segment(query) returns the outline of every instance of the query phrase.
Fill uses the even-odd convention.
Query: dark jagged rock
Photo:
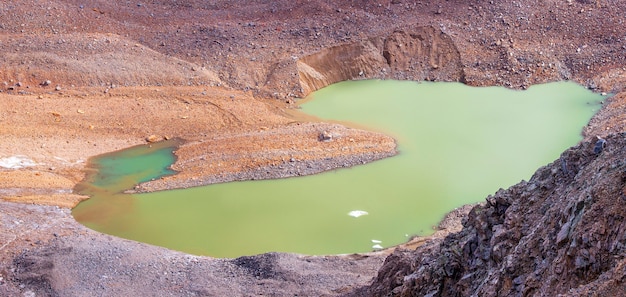
[[[598,139],[594,147],[594,153],[598,154],[601,153],[606,146],[606,140],[598,137]]]
[[[466,219],[462,231],[421,247],[414,251],[399,250],[387,259],[371,286],[360,290],[358,294],[378,296],[584,296],[624,296],[626,288],[624,283],[626,246],[626,186],[626,134],[615,134],[606,138],[606,146],[601,154],[596,153],[596,141],[585,142],[564,152],[558,160],[538,170],[528,182],[524,181],[506,190],[501,190],[486,199],[485,203],[473,208]]]

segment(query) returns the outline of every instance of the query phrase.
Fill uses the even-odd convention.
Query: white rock
[[[29,167],[37,165],[35,162],[29,159],[25,156],[10,156],[12,157],[0,158],[0,167],[11,169],[18,169],[26,167]]]

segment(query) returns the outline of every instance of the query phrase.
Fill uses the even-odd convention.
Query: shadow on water
[[[168,166],[174,162],[175,142],[136,147],[94,158],[89,166],[91,174],[76,190],[93,197],[75,208],[72,212],[78,221],[97,231],[187,252],[218,257],[235,257],[273,251],[312,254],[331,254],[364,252],[401,243],[416,234],[427,235],[447,211],[464,204],[478,202],[497,190],[529,178],[536,169],[556,159],[561,152],[581,139],[580,131],[598,108],[602,97],[573,83],[563,82],[534,86],[525,91],[515,91],[499,87],[475,88],[456,83],[424,83],[389,81],[360,81],[340,83],[315,92],[315,98],[302,105],[302,111],[325,120],[348,122],[388,133],[398,140],[400,155],[368,164],[311,176],[274,180],[235,182],[188,189],[142,194],[122,194],[137,183],[173,173]]]

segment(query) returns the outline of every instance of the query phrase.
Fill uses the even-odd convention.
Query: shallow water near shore
[[[558,158],[560,153],[580,140],[582,128],[599,108],[602,97],[568,81],[534,86],[525,91],[516,91],[498,87],[476,88],[456,83],[425,83],[390,81],[360,81],[339,83],[318,91],[302,105],[302,110],[322,119],[345,122],[390,134],[398,140],[399,155],[368,164],[311,176],[274,180],[225,183],[196,188],[135,195],[118,194],[136,183],[168,173],[166,165],[172,162],[142,161],[131,168],[151,167],[159,170],[138,174],[115,170],[120,165],[113,162],[112,171],[100,170],[87,187],[92,198],[74,208],[73,213],[78,222],[98,231],[191,253],[219,257],[234,257],[273,251],[313,254],[331,254],[365,252],[402,243],[413,235],[428,235],[446,212],[464,204],[482,201],[486,196],[530,177],[536,169]],[[103,168],[116,153],[92,159],[96,168]],[[172,144],[154,150],[171,158]],[[103,181],[105,177],[122,178],[117,181]]]

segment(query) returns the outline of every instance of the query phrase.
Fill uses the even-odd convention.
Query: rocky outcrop
[[[459,52],[451,38],[440,30],[436,29],[431,26],[414,26],[405,28],[397,29],[385,37],[335,46],[320,51],[302,58],[297,62],[297,66],[303,93],[306,94],[337,82],[348,80],[372,78],[386,78],[421,81],[428,80],[465,81]]]
[[[579,296],[625,296],[626,256],[626,186],[626,133],[609,135],[604,149],[594,151],[596,141],[585,142],[564,152],[558,160],[538,170],[528,182],[524,181],[506,190],[501,190],[471,211],[465,221],[463,230],[438,241],[434,241],[413,251],[399,250],[387,259],[371,286],[358,293],[379,296]]]

